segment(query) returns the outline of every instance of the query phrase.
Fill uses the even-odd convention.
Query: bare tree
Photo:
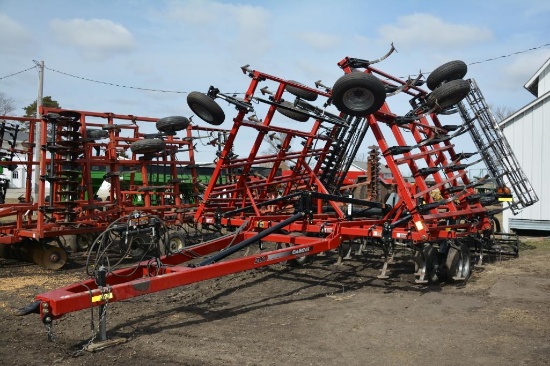
[[[280,149],[282,144],[286,137],[286,133],[280,132],[276,133],[265,134],[264,141],[267,142],[268,146],[266,150],[262,151],[263,154],[270,155],[274,155],[278,153]],[[288,165],[286,161],[282,161],[280,168],[284,170],[288,169]],[[272,167],[274,163],[267,163],[265,164],[261,164],[267,167]]]
[[[10,115],[16,109],[15,105],[15,101],[4,93],[0,91],[0,115]]]
[[[500,106],[490,105],[490,108],[498,122],[502,121],[515,112],[511,107],[507,106]]]

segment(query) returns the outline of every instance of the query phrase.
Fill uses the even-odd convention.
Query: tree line
[[[6,116],[13,115],[17,108],[14,99],[8,96],[4,93],[0,91],[0,115]],[[24,112],[25,112],[24,117],[31,117],[35,118],[37,114],[37,101],[35,100],[27,106],[23,108]],[[61,108],[59,102],[55,100],[50,96],[44,96],[42,104],[44,107],[55,108]]]

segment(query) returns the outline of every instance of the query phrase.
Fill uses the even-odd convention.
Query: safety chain
[[[47,337],[57,349],[61,351],[67,355],[73,357],[78,357],[92,345],[94,341],[97,337],[100,332],[100,327],[96,328],[94,324],[93,315],[93,306],[92,309],[91,324],[92,336],[89,341],[84,344],[81,348],[75,351],[69,351],[60,344],[57,338],[53,332],[52,322],[45,324],[46,329]],[[103,310],[100,316],[99,323],[105,320],[108,304],[109,294],[111,289],[109,285],[101,288],[101,297],[104,302],[103,306]]]

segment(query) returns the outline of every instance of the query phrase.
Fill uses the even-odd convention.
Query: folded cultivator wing
[[[148,259],[131,268],[113,269],[101,254],[90,262],[91,279],[37,296],[35,304],[23,313],[38,311],[47,326],[66,313],[125,299],[224,275],[281,262],[300,264],[314,254],[338,248],[339,260],[370,245],[381,249],[385,259],[380,277],[384,278],[397,245],[410,250],[415,263],[417,283],[466,280],[472,272],[471,254],[482,255],[500,245],[494,235],[495,204],[510,197],[509,191],[481,193],[475,188],[493,181],[502,183],[500,170],[490,177],[471,180],[467,174],[469,167],[487,159],[488,150],[478,146],[477,151],[463,152],[454,144],[459,135],[487,136],[489,132],[474,126],[471,114],[481,118],[479,111],[468,111],[462,101],[478,89],[472,80],[464,80],[467,69],[462,61],[449,62],[434,70],[426,80],[429,91],[422,88],[422,78],[403,80],[372,67],[375,62],[347,57],[338,63],[344,74],[330,88],[318,81],[314,88],[242,66],[250,82],[242,98],[222,93],[212,85],[207,93],[193,92],[188,95],[187,101],[194,114],[213,126],[225,121],[225,113],[216,100],[221,100],[234,106],[237,111],[230,130],[211,144],[219,146],[211,177],[192,213],[195,225],[220,229],[221,236],[197,244],[180,247],[163,257],[162,250],[152,251]],[[349,188],[361,185],[346,185],[346,175],[367,136],[373,136],[377,144],[371,147],[365,195],[350,196]],[[125,232],[162,231],[157,221],[150,221],[150,212],[144,210],[133,217],[133,223],[123,225]],[[70,175],[51,168],[54,193],[65,198],[74,193]],[[387,179],[394,191],[386,201],[379,201],[379,152],[393,177]],[[155,152],[170,139],[132,141],[132,150],[139,143],[139,152]],[[390,109],[391,100],[406,95],[411,107],[408,113],[399,116]],[[62,220],[73,221],[72,205],[54,201],[62,212],[51,211]],[[509,240],[506,244],[511,254],[517,254],[517,242]],[[171,169],[175,168],[166,152],[160,160]],[[459,123],[451,115],[459,110],[466,121]],[[99,164],[90,156],[84,160],[84,167]],[[247,249],[254,244],[260,248],[252,254]],[[183,201],[174,201],[174,208],[182,207]],[[519,198],[525,206],[534,201]],[[110,168],[114,178],[119,169]],[[496,145],[504,145],[501,135]],[[145,195],[146,208],[151,199]],[[116,142],[109,151],[116,152]],[[155,240],[162,242],[162,232]],[[444,124],[443,119],[455,120]]]

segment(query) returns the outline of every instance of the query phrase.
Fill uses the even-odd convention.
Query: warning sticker
[[[91,300],[92,302],[93,303],[101,301],[105,301],[113,298],[113,294],[111,293],[106,293],[104,294],[93,296]]]

